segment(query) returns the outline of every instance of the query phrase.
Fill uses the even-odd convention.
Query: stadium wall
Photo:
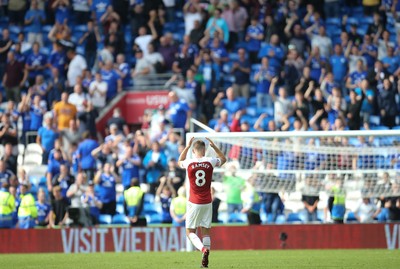
[[[361,249],[365,248],[384,249],[400,249],[400,224],[357,224],[333,225],[278,225],[258,226],[214,227],[212,231],[212,249],[217,250],[275,249]],[[180,251],[186,249],[185,229],[181,228],[149,228],[103,228],[59,229],[4,230],[0,230],[0,253],[75,253],[108,252],[162,251]],[[281,240],[284,232],[287,236],[286,241]]]

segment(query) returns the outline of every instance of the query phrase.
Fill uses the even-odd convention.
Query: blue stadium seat
[[[144,203],[154,203],[155,197],[153,194],[149,193],[145,193],[144,196]]]
[[[229,214],[228,222],[231,223],[246,223],[247,221],[247,215],[243,213],[233,213]]]
[[[282,215],[278,215],[276,220],[275,223],[276,224],[284,224],[286,223],[286,219],[285,215],[281,214]]]
[[[130,222],[126,215],[122,214],[117,214],[112,217],[112,224],[129,224]]]
[[[327,18],[326,21],[326,25],[332,25],[336,27],[340,27],[342,22],[341,23],[341,19],[340,18],[336,18],[332,17],[333,18]]]
[[[117,204],[123,204],[124,202],[124,196],[123,195],[119,195],[118,197],[117,195]]]
[[[125,212],[124,205],[122,204],[117,204],[116,207],[116,212],[119,214],[125,214]]]
[[[161,214],[146,214],[146,220],[147,220],[149,224],[158,224],[162,223],[162,218]]]
[[[346,218],[346,222],[357,222],[357,220],[353,212],[348,212]]]
[[[213,129],[217,123],[218,121],[218,119],[211,119],[208,124],[209,127]]]
[[[99,217],[99,223],[101,224],[105,224],[107,225],[112,223],[112,216],[107,214],[101,214]]]
[[[287,222],[290,223],[301,223],[303,222],[299,215],[299,213],[289,213],[287,217]]]
[[[161,211],[161,206],[157,203],[145,203],[143,206],[143,213],[146,214],[152,215],[153,214],[160,214],[162,210]]]
[[[373,126],[372,125],[371,130],[388,130],[390,129],[386,126],[385,126],[379,125],[381,126]]]

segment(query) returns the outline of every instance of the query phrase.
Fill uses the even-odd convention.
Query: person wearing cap
[[[20,189],[21,193],[21,200],[18,211],[18,227],[21,229],[25,229],[34,228],[36,225],[35,221],[38,216],[38,212],[37,210],[34,196],[30,193],[29,192],[29,185],[25,183],[23,184],[22,184]]]
[[[15,200],[14,196],[10,193],[8,189],[9,185],[6,183],[2,183],[2,186],[0,190],[0,228],[12,228],[13,226],[12,216],[15,209]]]

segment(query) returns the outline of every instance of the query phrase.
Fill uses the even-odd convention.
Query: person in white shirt
[[[87,65],[86,61],[84,57],[76,53],[75,49],[70,47],[67,53],[67,56],[70,61],[68,69],[67,76],[68,87],[74,87],[78,76],[83,77],[84,77],[83,72],[87,69]]]
[[[331,55],[332,49],[332,41],[326,34],[326,30],[325,26],[316,24],[313,24],[313,25],[308,28],[307,28],[306,32],[309,37],[311,41],[312,50],[315,47],[319,47],[320,51],[320,55],[328,59]],[[315,27],[317,27],[318,25],[318,34],[313,34],[313,31]]]
[[[183,8],[184,15],[185,29],[185,35],[189,35],[190,33],[194,28],[195,21],[197,21],[201,22],[202,20],[201,10],[201,6],[197,3],[193,1],[187,1]]]
[[[94,106],[98,110],[103,108],[106,104],[106,94],[108,89],[108,85],[104,80],[103,82],[101,74],[102,73],[98,72],[95,75],[95,80],[90,83],[89,88],[89,93]]]
[[[134,80],[134,86],[141,86],[150,84],[151,82],[150,78],[146,75],[155,74],[155,71],[153,65],[147,60],[143,57],[143,51],[139,49],[138,48],[135,52],[135,56],[137,60],[135,67],[135,68],[132,73],[132,77]]]
[[[152,64],[155,70],[159,71],[163,70],[165,65],[163,56],[159,53],[160,52],[155,51],[154,45],[151,43],[150,42],[147,46],[147,49],[148,53],[144,55],[144,59],[145,59]]]
[[[375,217],[378,215],[379,211],[376,206],[371,200],[370,198],[364,195],[357,208],[354,213],[355,216],[358,221],[362,223],[368,223],[373,222]]]
[[[293,114],[293,108],[292,103],[287,96],[287,92],[285,88],[284,87],[280,87],[278,92],[279,96],[276,96],[275,91],[275,87],[278,81],[278,77],[274,77],[271,81],[271,83],[269,91],[271,97],[274,103],[274,107],[275,115],[274,119],[276,123],[280,126],[282,124],[285,126],[290,125],[288,118]]]
[[[135,39],[134,43],[142,50],[145,55],[147,55],[148,51],[148,44],[154,40],[157,39],[158,35],[153,23],[149,25],[151,31],[151,35],[147,34],[147,30],[144,26],[139,28],[139,36],[135,38]]]
[[[76,106],[78,112],[83,112],[85,109],[85,105],[89,100],[90,102],[90,98],[87,94],[83,93],[82,87],[80,84],[76,84],[74,87],[74,92],[71,94],[70,95],[68,99],[68,102]]]

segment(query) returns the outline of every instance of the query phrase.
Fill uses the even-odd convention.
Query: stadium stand
[[[220,20],[227,25],[226,31],[214,26],[214,11],[208,0],[175,1],[175,18],[162,17],[163,1],[122,1],[127,12],[106,9],[103,5],[121,6],[107,0],[67,1],[48,1],[38,6],[36,0],[31,0],[23,11],[25,20],[18,21],[5,5],[0,6],[0,90],[1,94],[0,155],[5,164],[0,165],[0,181],[17,188],[16,197],[19,201],[19,186],[28,183],[34,196],[41,188],[46,192],[48,203],[53,202],[52,188],[59,185],[64,197],[79,171],[85,171],[88,183],[94,180],[94,176],[106,163],[110,163],[110,172],[103,173],[95,188],[95,196],[105,204],[115,206],[116,216],[103,215],[109,208],[100,209],[99,224],[130,224],[125,215],[122,182],[129,182],[131,178],[139,178],[144,194],[143,214],[149,224],[160,224],[162,220],[161,202],[155,199],[154,192],[160,177],[146,183],[147,168],[141,164],[154,142],[160,143],[161,149],[176,158],[184,141],[185,123],[192,116],[218,132],[259,131],[285,131],[400,130],[399,63],[399,27],[400,1],[382,1],[381,5],[370,8],[362,5],[362,1],[340,1],[340,14],[326,14],[322,5],[313,6],[313,1],[239,1],[239,8],[224,1],[216,1],[222,12]],[[96,130],[95,123],[97,117],[117,95],[124,91],[148,91],[161,88],[174,90],[181,101],[153,112],[149,121],[141,126],[142,135],[135,133],[136,126],[126,126],[122,114],[109,120],[105,137],[97,136],[104,130]],[[385,216],[378,220],[400,220],[399,214],[388,214],[385,205],[390,199],[400,196],[396,189],[400,182],[398,171],[384,180],[384,171],[399,169],[399,141],[392,137],[377,137],[366,144],[368,148],[392,147],[391,154],[374,154],[372,169],[380,170],[369,188],[387,194],[383,200],[374,193],[372,198]],[[302,193],[289,183],[279,195],[285,208],[273,219],[264,199],[261,214],[262,223],[305,223]],[[222,223],[247,223],[244,213],[227,214],[225,191],[221,186],[216,193],[222,201],[218,216]],[[346,222],[356,221],[352,210],[362,196],[348,193]],[[274,156],[278,170],[295,170],[289,155]],[[170,170],[169,182],[175,191],[184,183],[183,175]],[[329,221],[322,212],[327,206],[319,201],[315,209],[321,222]],[[356,136],[348,139],[349,146],[361,147],[365,144]],[[356,162],[357,169],[363,169],[367,156],[361,155]],[[250,98],[244,97],[240,86],[249,83]],[[233,86],[235,95],[231,101],[225,95],[226,88]],[[246,62],[240,62],[239,48],[246,49]],[[219,93],[224,93],[220,106],[215,107],[213,103]],[[177,139],[168,138],[169,130],[179,130]],[[289,173],[279,173],[280,180],[291,181]],[[236,8],[243,9],[246,16],[236,17]],[[227,119],[221,119],[221,110],[228,110]],[[147,45],[151,42],[156,50],[149,53]],[[327,194],[321,193],[320,201],[328,200]],[[62,165],[67,165],[68,173],[61,173]],[[255,50],[266,52],[263,56],[254,54]],[[247,152],[239,152],[239,158],[244,158]],[[110,189],[109,182],[117,182],[116,186]],[[169,177],[164,166],[162,176]],[[214,187],[220,182],[217,175]],[[10,144],[13,152],[6,152]],[[242,68],[248,62],[250,69]]]

